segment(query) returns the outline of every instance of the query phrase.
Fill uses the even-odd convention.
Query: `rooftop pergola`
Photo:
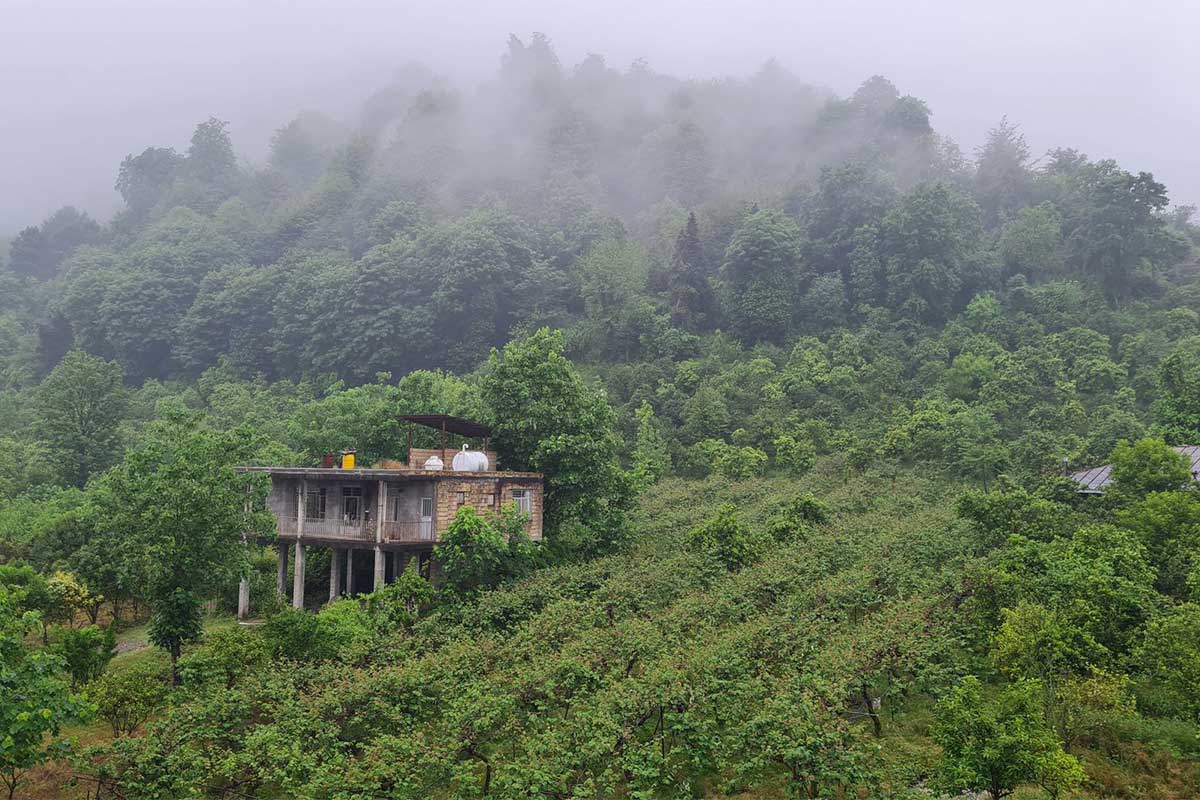
[[[415,414],[401,416],[400,419],[409,423],[408,436],[408,451],[411,455],[413,448],[413,433],[412,424],[420,425],[441,431],[441,461],[446,462],[447,434],[455,434],[466,438],[483,439],[483,450],[489,449],[491,433],[490,427],[478,422],[444,414]]]

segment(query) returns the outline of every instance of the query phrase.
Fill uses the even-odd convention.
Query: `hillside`
[[[950,797],[966,791],[1003,796],[1186,798],[1200,793],[1200,493],[1173,445],[1200,443],[1200,227],[1151,174],[1064,148],[1031,155],[1017,125],[1001,119],[971,159],[934,131],[932,110],[878,75],[842,99],[767,64],[753,76],[701,83],[590,58],[568,68],[538,34],[510,40],[497,74],[468,91],[416,66],[399,72],[351,119],[306,112],[279,128],[266,164],[240,163],[222,120],[200,122],[185,153],[153,145],[116,166],[124,210],[103,225],[70,206],[14,235],[0,264],[0,662],[0,775],[11,792],[136,797]],[[384,588],[329,602],[329,548],[313,547],[294,610],[278,598],[266,480],[234,471],[244,464],[316,466],[324,454],[352,447],[364,467],[406,456],[404,414],[446,413],[486,423],[504,468],[545,474],[545,541],[529,541],[517,510],[459,509],[428,570],[407,569]],[[1064,472],[1111,462],[1113,482],[1102,496],[1081,496]],[[229,622],[244,577],[259,618],[246,627]]]

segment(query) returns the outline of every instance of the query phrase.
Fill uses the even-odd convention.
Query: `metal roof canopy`
[[[1111,482],[1112,464],[1107,464],[1072,473],[1068,476],[1079,485],[1078,493],[1086,494],[1101,494]],[[1194,480],[1200,481],[1200,446],[1196,445],[1173,446],[1171,449],[1187,458],[1189,462],[1189,468]]]
[[[443,414],[417,414],[400,416],[401,420],[425,426],[448,433],[452,433],[473,438],[491,438],[491,429],[484,424],[465,419]]]

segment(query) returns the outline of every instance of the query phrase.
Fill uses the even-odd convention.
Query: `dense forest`
[[[349,120],[306,111],[278,129],[265,164],[241,162],[222,119],[200,121],[185,152],[151,144],[114,166],[124,210],[103,225],[70,205],[14,234],[0,252],[0,780],[11,797],[609,798],[1005,796],[1183,798],[1200,795],[1200,500],[1179,445],[1200,444],[1200,227],[1152,175],[1066,148],[1031,154],[1017,124],[1001,118],[971,155],[935,132],[929,107],[876,75],[846,98],[806,84],[770,61],[749,78],[681,81],[640,62],[618,71],[597,55],[565,67],[544,35],[510,39],[497,74],[469,92],[416,65],[403,68]],[[519,524],[462,510],[436,553],[436,575],[410,570],[380,591],[324,605],[327,574],[310,566],[307,611],[281,608],[270,551],[243,547],[243,535],[272,536],[261,485],[233,470],[240,464],[319,465],[322,453],[353,447],[365,465],[407,454],[402,415],[435,411],[489,422],[505,466],[547,474],[545,542],[522,540]],[[1113,482],[1103,496],[1080,495],[1066,472],[1111,462]],[[238,577],[249,574],[261,625],[233,624]]]

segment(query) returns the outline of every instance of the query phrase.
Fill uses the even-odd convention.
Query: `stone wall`
[[[533,479],[507,478],[457,480],[449,478],[438,482],[436,500],[436,529],[440,534],[446,531],[460,507],[466,505],[472,506],[481,514],[487,513],[498,514],[503,506],[513,501],[513,489],[526,488],[531,494],[532,508],[531,519],[527,529],[531,538],[538,541],[542,536],[543,489],[540,482]]]

